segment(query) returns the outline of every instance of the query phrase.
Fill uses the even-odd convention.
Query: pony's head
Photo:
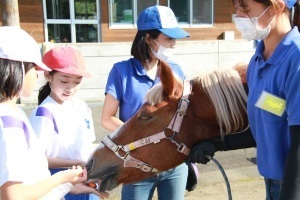
[[[169,66],[165,63],[161,61],[159,69],[159,74],[161,82],[152,88],[146,96],[145,102],[135,115],[122,126],[107,137],[104,138],[87,165],[88,177],[91,180],[97,180],[101,179],[100,191],[111,190],[116,187],[121,183],[130,183],[138,181],[151,176],[156,173],[170,169],[182,163],[188,154],[192,145],[198,142],[221,134],[221,136],[241,130],[247,126],[246,103],[246,95],[239,74],[234,70],[230,69],[220,70],[216,70],[210,73],[202,75],[190,81],[192,87],[175,78]]]

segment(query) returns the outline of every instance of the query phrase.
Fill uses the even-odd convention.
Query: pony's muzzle
[[[90,160],[89,160],[87,164],[85,166],[88,174],[90,173],[88,172],[92,169],[94,161],[93,163],[93,159],[92,159]]]

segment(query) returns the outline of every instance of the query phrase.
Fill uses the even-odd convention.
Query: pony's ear
[[[160,63],[160,69],[159,76],[163,87],[164,95],[170,99],[175,97],[175,98],[179,96],[180,98],[181,94],[179,91],[180,88],[178,86],[179,84],[174,75],[172,70],[167,63],[163,61],[159,61]]]
[[[238,63],[232,68],[234,69],[238,72],[241,78],[243,84],[247,83],[247,79],[246,79],[248,64],[242,63]]]

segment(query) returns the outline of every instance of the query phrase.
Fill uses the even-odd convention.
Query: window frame
[[[211,11],[212,15],[211,19],[212,23],[210,24],[200,24],[192,23],[193,15],[193,1],[200,1],[198,0],[187,0],[189,3],[189,7],[190,11],[188,16],[189,18],[189,23],[182,23],[178,22],[179,26],[182,28],[210,28],[214,26],[214,0],[209,0],[212,2]],[[170,6],[170,1],[172,0],[167,0],[167,4],[169,8]],[[176,17],[176,13],[174,13],[175,15]]]
[[[102,42],[101,28],[100,17],[100,2],[99,0],[95,0],[96,2],[96,6],[97,14],[96,12],[97,19],[76,19],[75,16],[75,5],[74,0],[69,0],[70,18],[71,19],[47,19],[47,15],[46,0],[43,0],[43,6],[44,26],[44,34],[45,42],[49,42],[48,27],[49,24],[66,24],[70,25],[71,36],[71,40],[70,43],[77,43],[76,40],[76,25],[79,24],[93,24],[97,25],[97,35],[98,41],[96,42],[91,42],[93,43]]]
[[[140,1],[138,0],[132,0],[133,2],[133,23],[131,24],[127,23],[121,24],[123,23],[113,23],[112,21],[113,16],[112,13],[112,6],[113,0],[108,0],[108,17],[109,23],[108,21],[109,27],[109,29],[136,29],[137,27],[137,19],[138,15],[137,10],[137,1]],[[214,6],[215,2],[214,0],[210,0],[212,4],[211,9],[212,16],[211,19],[212,24],[200,24],[192,23],[193,15],[193,1],[200,1],[198,0],[187,0],[189,4],[189,9],[191,10],[188,15],[189,21],[188,23],[182,23],[178,22],[180,28],[210,28],[214,26]],[[170,1],[172,0],[167,0],[167,6],[170,7]],[[159,0],[156,0],[156,5],[159,5]],[[176,17],[176,12],[175,15]]]
[[[112,6],[113,0],[108,0],[108,17],[109,23],[108,21],[109,27],[109,29],[137,29],[137,20],[139,13],[137,13],[138,5],[137,7],[137,2],[141,0],[131,0],[133,4],[133,22],[132,24],[128,23],[112,23],[113,20],[111,19],[113,18],[112,11]],[[156,4],[154,5],[159,5],[159,0],[156,0]]]

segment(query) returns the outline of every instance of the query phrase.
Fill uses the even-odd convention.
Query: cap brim
[[[171,38],[178,39],[179,39],[191,36],[188,34],[190,33],[188,33],[182,29],[178,27],[174,28],[169,28],[157,29],[161,32]]]
[[[65,68],[63,69],[52,69],[54,70],[69,74],[72,74],[85,77],[88,78],[92,77],[91,76],[91,74],[89,72],[81,70],[77,68]]]
[[[37,65],[38,68],[43,71],[53,71],[45,65],[42,61],[35,61],[37,62],[32,62],[36,65]]]

